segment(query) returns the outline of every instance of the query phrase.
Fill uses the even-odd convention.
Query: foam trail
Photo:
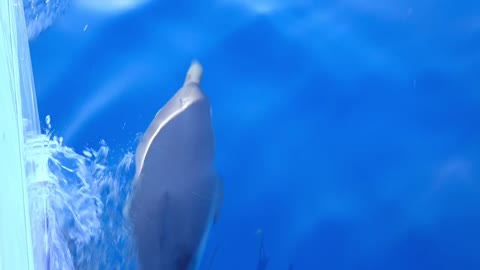
[[[27,29],[22,2],[15,0],[2,0],[0,6],[0,186],[0,269],[51,270],[62,269],[134,269],[135,261],[129,240],[129,233],[121,214],[125,197],[129,191],[129,170],[133,161],[133,154],[128,151],[117,167],[108,163],[108,147],[104,142],[97,151],[91,150],[87,151],[87,156],[80,155],[62,144],[62,139],[54,137],[47,130],[47,134],[40,134],[40,127],[28,43]],[[33,20],[29,17],[29,28]],[[46,124],[50,128],[50,117]],[[61,2],[48,1],[53,4]],[[25,6],[26,10],[33,6]]]
[[[28,40],[22,3],[15,0],[5,0],[0,2],[0,174],[0,269],[33,269],[37,270],[76,269],[132,269],[135,262],[130,250],[128,229],[122,225],[121,214],[124,198],[129,189],[123,186],[129,178],[127,172],[132,162],[131,153],[127,153],[120,166],[110,166],[107,162],[108,147],[103,143],[98,151],[90,150],[90,157],[83,156],[64,146],[61,139],[53,137],[48,133],[41,135],[28,44]],[[49,117],[46,125],[50,127]]]
[[[32,213],[39,213],[46,212],[47,218],[43,225],[46,232],[43,243],[47,269],[135,269],[135,254],[130,243],[130,231],[121,213],[126,197],[129,192],[131,179],[133,175],[133,152],[127,151],[119,162],[111,162],[109,155],[109,148],[103,140],[97,150],[87,149],[80,154],[63,144],[62,138],[52,136],[47,128],[47,133],[38,137],[37,141],[29,145],[38,145],[43,147],[30,147],[28,156],[48,164],[48,171],[46,176],[40,181],[31,182],[29,189],[32,201],[46,201],[46,204],[32,204]],[[39,223],[42,219],[42,215],[32,214],[32,220]]]

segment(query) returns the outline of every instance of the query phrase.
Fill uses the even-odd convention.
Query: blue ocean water
[[[368,0],[312,1],[247,1],[229,0],[189,1],[93,1],[89,0],[55,1],[25,1],[36,4],[26,18],[34,18],[38,25],[31,24],[31,51],[40,115],[51,115],[54,133],[64,137],[64,143],[81,152],[85,147],[98,147],[100,140],[106,140],[112,157],[120,159],[135,143],[138,133],[144,131],[157,111],[179,87],[192,59],[200,59],[205,69],[203,87],[211,99],[217,152],[217,167],[225,182],[225,199],[219,223],[213,227],[205,254],[207,262],[214,256],[212,265],[204,269],[257,269],[261,231],[269,261],[267,269],[350,269],[478,269],[480,265],[480,182],[480,129],[477,122],[480,115],[480,15],[480,5],[474,2],[389,0],[381,2]]]

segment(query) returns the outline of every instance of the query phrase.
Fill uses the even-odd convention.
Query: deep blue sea
[[[30,41],[33,69],[41,119],[50,114],[54,133],[64,137],[65,144],[80,151],[86,147],[97,148],[101,139],[106,141],[113,156],[120,157],[133,148],[138,134],[145,131],[155,114],[181,86],[191,61],[197,58],[204,67],[203,88],[211,100],[216,144],[216,166],[225,183],[224,203],[219,221],[212,229],[204,258],[213,262],[201,270],[257,270],[262,240],[268,260],[267,270],[317,270],[332,269],[393,270],[442,269],[457,270],[480,269],[480,1],[349,0],[326,1],[300,0],[207,0],[203,1],[117,0],[51,0],[37,3],[36,11],[43,24],[30,29],[39,33]]]

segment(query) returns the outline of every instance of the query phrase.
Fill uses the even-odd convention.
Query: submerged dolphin
[[[179,270],[196,269],[210,225],[216,220],[223,198],[223,185],[214,168],[214,142],[211,118],[211,110],[209,101],[199,86],[202,74],[202,66],[195,61],[189,69],[183,86],[156,115],[143,137],[136,151],[136,172],[131,195],[124,211],[133,228],[133,236],[138,252],[138,259],[141,269],[152,270]]]

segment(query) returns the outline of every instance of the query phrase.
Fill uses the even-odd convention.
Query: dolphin
[[[134,243],[136,247],[139,268],[149,270],[197,270],[210,227],[217,220],[223,199],[223,182],[216,172],[214,164],[214,140],[209,99],[199,87],[203,71],[202,66],[195,60],[188,70],[184,84],[166,104],[157,113],[138,145],[135,158],[136,168],[132,189],[124,209],[124,214],[131,226]]]

